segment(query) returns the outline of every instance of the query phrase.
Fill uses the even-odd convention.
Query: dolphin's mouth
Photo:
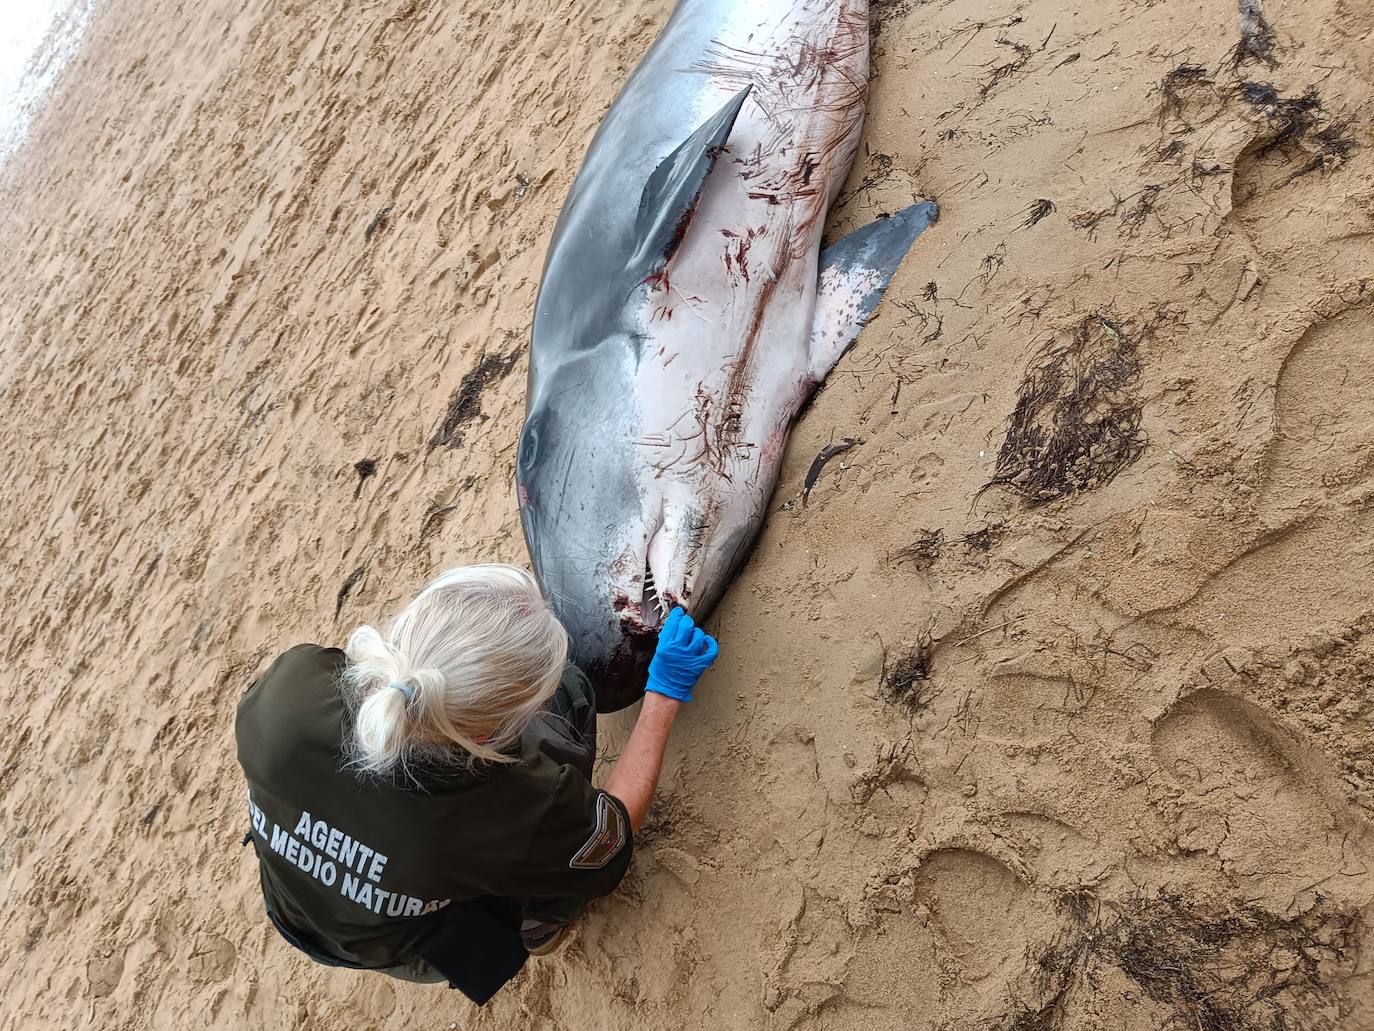
[[[643,579],[643,589],[640,610],[640,620],[646,628],[654,629],[661,625],[670,610],[668,599],[661,595],[650,564],[646,557]]]
[[[662,626],[672,608],[677,603],[672,592],[661,589],[649,560],[645,557],[642,573],[613,591],[613,608],[618,617],[622,634],[632,637],[655,635]]]

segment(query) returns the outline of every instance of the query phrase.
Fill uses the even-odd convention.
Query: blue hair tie
[[[407,705],[414,701],[415,694],[415,690],[413,686],[407,682],[393,681],[388,684],[388,687],[398,690],[403,694]]]

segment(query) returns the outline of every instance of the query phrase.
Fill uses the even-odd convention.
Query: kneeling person
[[[244,695],[235,718],[238,757],[247,779],[250,818],[268,916],[287,941],[322,964],[378,970],[410,981],[447,982],[484,1003],[522,966],[530,952],[548,951],[589,900],[615,890],[630,862],[633,838],[650,806],[673,718],[717,653],[716,642],[675,609],[663,627],[638,721],[603,790],[590,783],[597,725],[593,686],[567,659],[568,638],[529,573],[512,566],[482,565],[453,569],[425,588],[384,633],[365,625],[353,633],[344,650],[302,644],[281,655]]]

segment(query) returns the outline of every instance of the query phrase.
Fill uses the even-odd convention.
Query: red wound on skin
[[[744,236],[730,230],[720,230],[727,240],[722,259],[729,281],[736,286],[742,281],[746,286],[750,281],[750,271],[747,252],[756,236],[755,230],[749,227]]]

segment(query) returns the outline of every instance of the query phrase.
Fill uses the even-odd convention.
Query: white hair
[[[355,629],[345,647],[348,662],[342,678],[353,695],[354,725],[349,745],[353,766],[381,776],[405,769],[412,758],[439,750],[454,758],[508,763],[521,733],[556,691],[568,656],[568,635],[546,602],[531,573],[505,564],[481,564],[450,569],[426,587],[396,618],[384,634],[368,625]]]

